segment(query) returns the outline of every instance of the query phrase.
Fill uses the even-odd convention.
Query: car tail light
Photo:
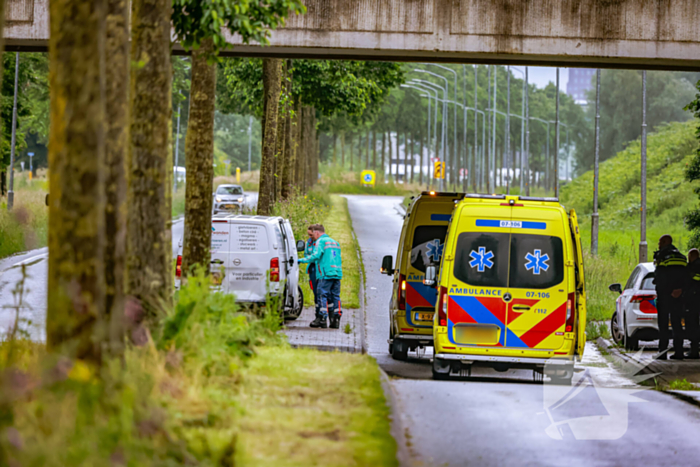
[[[574,328],[575,318],[575,293],[570,293],[567,300],[566,307],[566,317],[565,332],[573,332]]]
[[[405,275],[401,274],[399,275],[399,279],[398,304],[398,310],[406,310],[406,284]]]
[[[657,299],[655,295],[647,294],[641,294],[639,295],[635,295],[631,297],[630,302],[633,303],[641,303],[645,301],[649,301]]]
[[[449,298],[447,292],[447,288],[441,285],[439,295],[438,310],[438,326],[447,326],[447,318],[448,302]]]
[[[182,274],[182,256],[178,254],[176,264],[176,269],[175,273],[176,277],[180,278]]]
[[[270,282],[279,282],[280,276],[279,261],[279,257],[275,257],[270,260]]]

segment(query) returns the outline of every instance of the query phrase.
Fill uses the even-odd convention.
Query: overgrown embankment
[[[339,466],[395,466],[396,445],[389,433],[390,422],[376,362],[368,356],[291,349],[279,332],[281,318],[268,308],[259,315],[238,309],[234,296],[211,292],[208,279],[202,275],[192,276],[176,295],[176,306],[162,312],[159,323],[149,333],[136,322],[141,310],[131,303],[126,315],[134,344],[128,347],[122,359],[106,360],[99,371],[85,363],[48,353],[43,345],[21,339],[22,332],[0,343],[0,465],[82,466],[105,465],[173,466],[188,465],[215,466],[281,466],[328,465]]]
[[[594,257],[589,254],[591,237],[590,228],[590,217],[593,205],[593,172],[587,172],[561,189],[561,202],[569,209],[574,208],[578,213],[586,257],[586,275],[588,291],[588,308],[589,320],[609,319],[613,311],[615,295],[606,288],[612,283],[625,282],[638,261],[638,246],[640,238],[641,180],[641,140],[629,144],[627,148],[600,165],[599,198],[600,231],[599,236],[599,255]],[[696,120],[682,123],[671,123],[650,134],[647,143],[648,172],[647,179],[647,200],[648,212],[647,237],[650,259],[660,236],[667,233],[673,235],[676,246],[687,251],[690,234],[685,228],[684,217],[688,211],[697,205],[697,196],[694,192],[700,184],[685,182],[684,171],[697,148],[698,142],[695,136]]]
[[[30,181],[28,177],[28,172],[22,172],[15,174],[14,207],[12,211],[7,211],[7,198],[0,199],[0,259],[27,250],[46,246],[48,231],[48,209],[45,202],[45,197],[48,192],[48,182],[44,171],[39,171],[39,176]]]

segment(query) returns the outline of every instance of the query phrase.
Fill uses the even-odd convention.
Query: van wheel
[[[432,378],[435,380],[449,380],[450,378],[451,365],[443,360],[437,358],[433,358],[433,362],[431,366],[432,374]]]
[[[391,352],[392,358],[395,360],[402,361],[407,360],[408,345],[400,340],[396,339],[393,342]]]
[[[299,286],[298,289],[298,299],[293,309],[289,312],[285,314],[285,320],[296,320],[301,314],[303,310],[304,298],[302,290]],[[286,288],[285,291],[286,293]]]

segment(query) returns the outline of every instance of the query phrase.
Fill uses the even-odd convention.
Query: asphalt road
[[[26,278],[24,282],[25,295],[22,300],[23,306],[20,316],[24,321],[22,328],[28,330],[32,339],[41,341],[45,340],[45,322],[47,299],[48,248],[41,248],[0,260],[0,333],[4,333],[16,320],[16,306],[17,302],[12,292],[22,280],[22,264],[26,264]],[[172,226],[172,242],[173,258],[177,255],[179,243],[183,237],[184,229],[183,217],[174,220]],[[252,208],[257,206],[258,192],[247,192],[248,198],[248,206]]]
[[[513,371],[501,373],[486,369],[474,372],[472,378],[455,381],[431,381],[429,351],[421,357],[410,352],[408,362],[395,362],[388,354],[389,317],[388,306],[391,293],[391,279],[379,273],[382,256],[390,254],[395,258],[402,219],[395,207],[402,199],[386,197],[348,196],[353,225],[359,241],[367,275],[366,307],[368,351],[389,375],[400,415],[398,422],[407,439],[408,465],[423,466],[489,466],[518,465],[549,466],[698,465],[700,457],[700,409],[667,394],[643,388],[627,377],[636,372],[615,369],[592,345],[587,346],[585,358],[577,367],[573,387],[565,387],[533,383],[531,371]]]

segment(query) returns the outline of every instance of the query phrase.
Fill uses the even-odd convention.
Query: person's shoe
[[[330,328],[334,329],[338,329],[340,324],[340,318],[338,317],[332,317],[330,320]]]
[[[667,360],[667,353],[665,352],[659,352],[653,357],[655,361],[656,360]]]
[[[684,357],[686,359],[691,359],[695,360],[696,359],[700,359],[700,353],[691,351],[691,352],[685,354]]]
[[[315,328],[326,328],[327,326],[326,320],[325,318],[317,317],[315,320],[310,323],[310,327]]]
[[[674,353],[673,355],[669,357],[669,358],[673,360],[682,361],[684,358],[683,353]]]

